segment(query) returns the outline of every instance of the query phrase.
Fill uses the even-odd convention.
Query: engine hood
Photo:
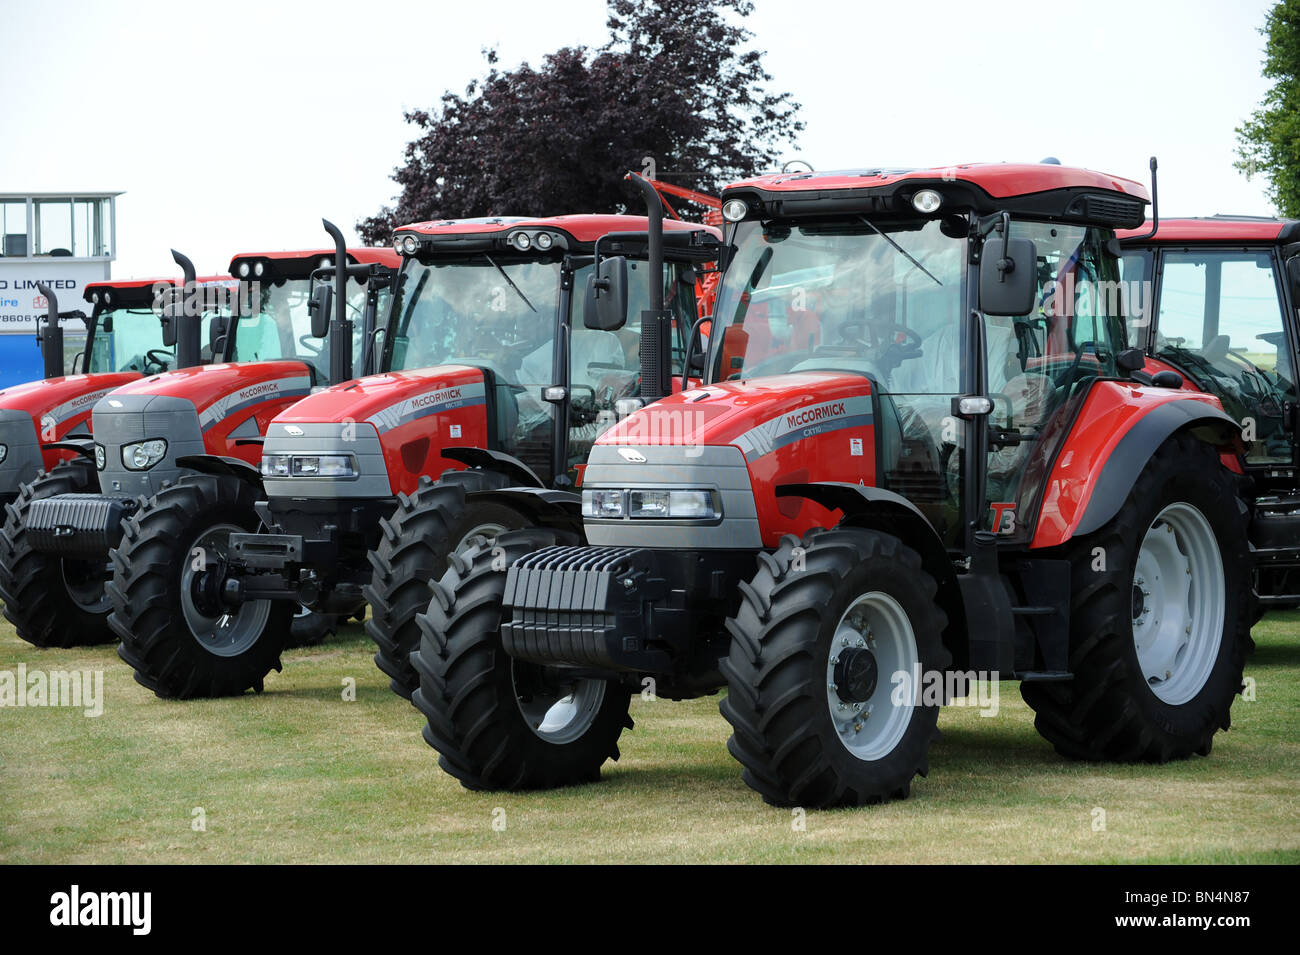
[[[0,409],[25,411],[37,420],[49,414],[58,422],[78,416],[84,411],[87,415],[96,402],[110,391],[141,378],[137,372],[117,372],[66,376],[15,385],[0,391]]]
[[[180,398],[190,402],[200,414],[211,410],[210,419],[219,420],[246,406],[252,406],[274,400],[305,397],[311,390],[310,370],[303,362],[288,360],[262,362],[213,364],[169,371],[135,381],[117,390],[116,394],[101,402],[96,410],[101,413],[111,413],[116,410],[113,403],[115,396]],[[137,407],[140,402],[132,400],[131,407]]]
[[[864,376],[835,372],[804,372],[749,380],[721,382],[670,396],[628,417],[603,434],[597,443],[603,445],[736,445],[751,460],[809,437],[872,423],[871,383]]]
[[[463,365],[448,365],[423,369],[374,375],[331,387],[316,393],[287,409],[276,418],[276,424],[305,424],[339,422],[344,420],[371,421],[382,431],[412,419],[456,408],[485,404],[484,374],[481,369]]]

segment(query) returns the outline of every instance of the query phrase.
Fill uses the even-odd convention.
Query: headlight
[[[596,489],[582,491],[582,512],[584,517],[599,518],[621,518],[624,514],[624,503],[622,489]]]
[[[407,234],[402,239],[401,251],[405,254],[410,255],[414,254],[418,251],[419,245],[419,241],[413,234]]]
[[[261,465],[261,472],[264,476],[277,477],[290,476],[290,455],[267,455],[262,458]]]
[[[706,489],[665,489],[634,489],[626,491],[619,489],[587,489],[582,492],[582,511],[585,518],[621,519],[625,516],[636,519],[714,520],[721,516],[721,510],[715,500],[714,492]]]
[[[736,199],[730,199],[723,204],[722,209],[724,219],[729,222],[735,222],[744,219],[748,213],[748,205],[744,200]]]
[[[106,451],[102,444],[95,443],[95,463],[98,471],[103,471],[106,466]]]
[[[355,477],[357,473],[351,455],[333,455],[293,456],[291,463],[291,475],[301,477]]]
[[[535,243],[538,249],[544,251],[549,250],[553,244],[553,237],[549,234],[544,232],[536,234]]]
[[[510,241],[518,251],[526,251],[532,246],[532,238],[527,232],[519,232],[514,234]]]
[[[934,190],[924,189],[914,194],[912,198],[912,204],[917,211],[923,214],[929,214],[938,210],[942,203],[942,196]]]
[[[127,469],[137,471],[146,470],[156,465],[166,455],[167,443],[163,438],[124,445],[121,452],[123,463]]]
[[[238,270],[238,276],[241,278],[247,278],[250,273],[250,264],[246,261],[239,263]]]
[[[711,519],[719,516],[714,505],[712,492],[706,490],[643,489],[628,491],[628,515],[632,518]]]

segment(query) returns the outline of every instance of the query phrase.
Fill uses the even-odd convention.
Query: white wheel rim
[[[902,739],[911,721],[915,696],[911,694],[900,706],[894,704],[895,674],[907,674],[903,687],[913,687],[919,672],[919,656],[914,632],[906,612],[894,598],[882,592],[870,592],[859,597],[842,616],[833,634],[826,670],[827,701],[833,728],[841,742],[855,758],[865,761],[879,760],[892,753]],[[874,686],[850,685],[846,682],[845,669],[850,663],[863,664],[866,660],[863,654],[869,655],[875,666]]]
[[[606,681],[586,678],[575,678],[560,683],[559,688],[553,692],[534,690],[525,698],[520,692],[516,667],[537,665],[523,664],[512,660],[512,683],[515,688],[516,702],[525,721],[534,734],[549,743],[561,745],[577,740],[584,735],[593,723],[605,697]]]
[[[1226,586],[1221,556],[1214,533],[1204,514],[1190,504],[1179,502],[1162,509],[1143,538],[1136,562],[1131,593],[1133,635],[1139,666],[1154,695],[1171,706],[1186,703],[1198,694],[1207,682],[1220,650],[1226,610]]]

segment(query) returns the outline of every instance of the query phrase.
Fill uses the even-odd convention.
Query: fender
[[[514,483],[524,487],[541,489],[545,487],[544,483],[531,468],[518,459],[504,452],[476,447],[451,447],[442,449],[441,454],[443,458],[458,461],[467,467],[498,471],[507,475]]]
[[[241,459],[213,454],[181,455],[176,462],[178,467],[204,474],[235,477],[250,483],[261,493],[263,487],[261,474],[259,470]]]
[[[93,463],[95,459],[95,441],[91,438],[79,438],[68,436],[62,440],[41,445],[42,451],[66,450],[72,451],[88,459]]]
[[[537,487],[515,487],[472,492],[466,496],[479,500],[495,502],[519,511],[525,515],[538,526],[554,528],[576,532],[585,540],[582,530],[581,497],[578,493]]]
[[[1073,522],[1061,518],[1049,524],[1040,518],[1031,547],[1036,548],[1058,545],[1074,537],[1093,533],[1110,521],[1119,511],[1154,452],[1177,431],[1188,431],[1199,440],[1221,449],[1225,446],[1235,449],[1240,445],[1240,426],[1215,403],[1173,392],[1168,399],[1144,410],[1108,453],[1098,449],[1081,463],[1098,476],[1084,499],[1077,502],[1073,509]],[[1070,450],[1075,436],[1073,432],[1067,440],[1048,480],[1048,489],[1057,480],[1067,483],[1078,479],[1063,475],[1062,459]]]
[[[938,585],[936,600],[948,616],[949,624],[943,640],[954,653],[955,662],[966,658],[967,650],[956,637],[967,630],[967,619],[955,569],[939,534],[915,505],[896,493],[876,487],[843,482],[816,482],[779,485],[775,490],[776,497],[803,497],[829,510],[843,512],[842,525],[877,529],[898,538],[920,554],[923,566],[935,579]]]

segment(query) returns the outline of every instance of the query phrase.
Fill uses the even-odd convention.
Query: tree
[[[1268,14],[1262,32],[1267,37],[1263,75],[1275,81],[1259,107],[1237,131],[1239,159],[1234,165],[1250,179],[1259,172],[1270,181],[1268,195],[1283,216],[1300,217],[1300,0],[1280,0]]]
[[[509,71],[500,70],[495,52],[486,50],[487,75],[469,83],[463,95],[447,91],[435,109],[409,111],[404,118],[421,132],[405,149],[404,164],[392,176],[402,188],[397,204],[357,223],[365,242],[385,243],[396,224],[431,219],[516,214],[543,216],[571,212],[626,211],[634,196],[622,176],[630,169],[705,192],[716,192],[725,182],[767,170],[803,128],[790,94],[770,92],[761,52],[748,47],[752,34],[734,21],[753,12],[748,0],[608,0],[609,42],[597,49],[567,47],[545,56],[536,70],[526,62]]]

